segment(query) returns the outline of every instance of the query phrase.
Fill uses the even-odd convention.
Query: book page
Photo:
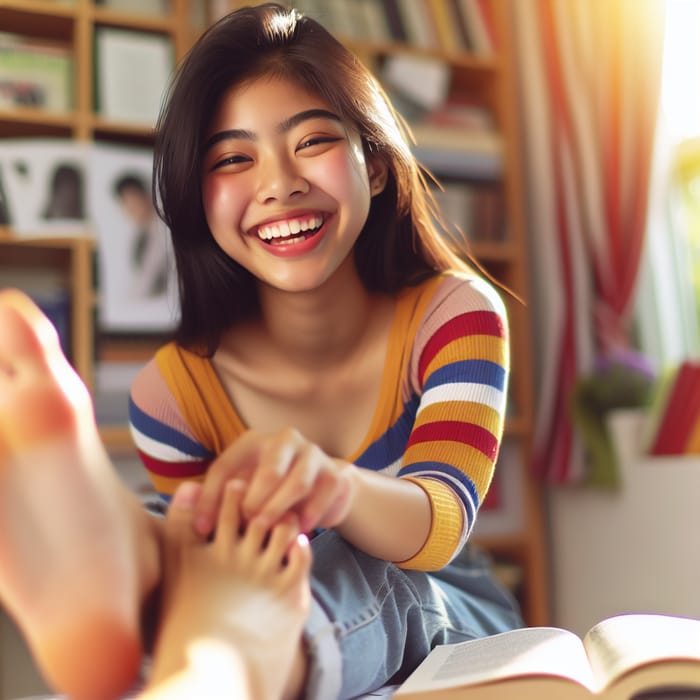
[[[662,615],[644,614],[631,614],[612,617],[594,626],[584,638],[584,642],[593,672],[600,685],[608,684],[628,672],[660,659],[692,660],[700,662],[700,620]]]
[[[571,632],[556,628],[540,627],[521,629],[462,643],[437,647],[402,686],[398,696],[403,692],[420,692],[463,685],[472,685],[502,679],[532,676],[555,676],[569,679],[588,688],[593,687],[594,680],[581,640]]]

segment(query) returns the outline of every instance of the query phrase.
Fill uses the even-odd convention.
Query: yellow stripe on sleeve
[[[460,504],[456,496],[446,485],[431,479],[418,479],[411,477],[402,477],[414,482],[426,492],[430,501],[432,518],[430,532],[422,548],[412,557],[402,562],[395,562],[399,568],[424,571],[432,571],[440,569],[447,565],[458,550],[463,530],[463,512]]]

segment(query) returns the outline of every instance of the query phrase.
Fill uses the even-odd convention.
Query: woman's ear
[[[369,159],[368,164],[368,171],[370,191],[371,195],[374,196],[382,192],[386,185],[388,177],[388,166],[382,158],[376,156]]]

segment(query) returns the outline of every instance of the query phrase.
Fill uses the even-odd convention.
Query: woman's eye
[[[333,143],[341,140],[341,138],[336,136],[316,136],[303,140],[298,146],[297,150],[300,150],[322,144]]]
[[[220,159],[214,162],[210,169],[212,170],[232,165],[239,165],[248,162],[252,159],[250,157],[243,155],[232,155]]]

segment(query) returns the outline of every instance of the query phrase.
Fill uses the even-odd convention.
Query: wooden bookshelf
[[[533,424],[532,346],[530,308],[516,299],[529,297],[528,267],[515,93],[509,0],[489,0],[499,37],[497,49],[489,55],[469,50],[445,51],[439,47],[419,48],[409,40],[398,40],[394,37],[366,39],[339,34],[367,65],[378,70],[387,57],[405,54],[439,59],[450,68],[450,93],[472,96],[489,107],[503,141],[500,173],[507,214],[507,238],[503,241],[474,241],[470,251],[493,277],[514,292],[514,296],[505,295],[511,323],[511,353],[513,368],[510,391],[515,409],[506,422],[506,438],[518,446],[522,487],[519,495],[524,521],[514,532],[480,538],[477,529],[477,540],[490,551],[519,565],[523,573],[520,597],[528,624],[546,624],[549,619],[549,593],[541,496],[528,470]],[[128,124],[110,120],[95,111],[93,54],[96,30],[102,27],[121,28],[168,36],[172,41],[177,61],[182,58],[200,30],[193,25],[191,0],[170,0],[170,10],[162,16],[130,14],[96,5],[92,0],[75,0],[71,5],[50,0],[0,0],[0,27],[5,31],[60,42],[71,47],[75,65],[73,107],[67,114],[53,114],[32,108],[0,109],[0,131],[5,138],[63,137],[85,142],[107,142],[142,145],[153,143],[153,124]],[[0,267],[29,258],[37,265],[58,266],[70,281],[72,325],[71,344],[75,366],[92,387],[95,357],[95,297],[92,274],[92,242],[86,237],[55,239],[38,238],[18,240],[9,229],[0,229]],[[124,447],[131,440],[125,427],[115,426],[104,429],[104,437],[111,445]],[[217,8],[233,9],[244,2],[216,2]],[[441,175],[439,159],[429,167],[439,179]]]

